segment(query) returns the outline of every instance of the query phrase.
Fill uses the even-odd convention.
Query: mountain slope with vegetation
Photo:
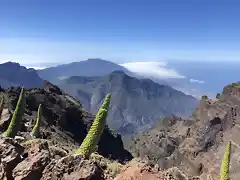
[[[80,101],[85,109],[95,114],[107,93],[111,93],[113,103],[110,104],[110,110],[108,116],[108,125],[113,129],[122,134],[133,134],[142,130],[144,130],[154,124],[162,117],[173,114],[185,116],[191,114],[198,104],[198,100],[190,96],[188,96],[183,93],[165,85],[160,85],[148,79],[137,79],[127,75],[121,71],[115,71],[105,76],[91,77],[84,77],[74,76],[62,81],[59,85],[59,87]]]

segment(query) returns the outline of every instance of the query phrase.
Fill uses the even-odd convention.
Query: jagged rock
[[[26,100],[26,104],[25,113],[22,120],[20,130],[18,135],[23,137],[28,140],[32,138],[29,134],[32,130],[37,115],[38,105],[42,104],[42,120],[40,127],[41,136],[43,139],[47,139],[53,142],[53,145],[60,147],[65,151],[70,152],[74,151],[78,148],[85,137],[95,117],[91,114],[83,110],[81,104],[77,100],[61,91],[58,87],[46,81],[45,83],[44,89],[34,88],[36,89],[26,89],[25,94]],[[121,162],[132,159],[132,155],[128,151],[124,149],[123,143],[120,135],[114,134],[107,126],[104,130],[103,134],[98,145],[98,152],[104,156],[110,158],[119,160]],[[6,92],[9,112],[13,112],[15,108],[21,88],[9,88]],[[2,131],[6,131],[7,125],[5,125],[2,129]],[[111,142],[111,146],[107,145]],[[109,146],[106,148],[104,147]]]
[[[114,179],[117,180],[148,180],[146,179],[153,180],[201,180],[199,179],[201,178],[197,177],[188,176],[181,171],[181,170],[176,167],[173,167],[166,170],[164,170],[158,167],[159,166],[152,167],[148,165],[148,162],[144,161],[139,161],[139,159],[134,159],[131,161],[123,167],[121,173]]]
[[[232,84],[224,87],[223,92],[219,99],[210,99],[202,100],[195,112],[194,117],[186,118],[169,117],[165,118],[150,131],[140,136],[134,138],[128,149],[141,156],[141,153],[148,156],[149,160],[152,164],[158,163],[159,167],[169,168],[169,166],[177,166],[180,170],[189,175],[196,176],[201,176],[205,180],[209,174],[213,174],[214,180],[220,178],[216,178],[216,174],[219,174],[221,163],[228,141],[232,141],[233,146],[231,151],[230,170],[230,179],[234,180],[238,180],[240,176],[239,170],[240,168],[240,160],[239,162],[240,149],[240,83],[236,84]],[[161,139],[169,139],[174,138],[175,142],[175,146],[174,151],[169,151],[169,155],[163,150],[163,146],[160,145]],[[169,141],[166,141],[165,145],[169,144]],[[155,158],[161,156],[164,158]],[[150,151],[147,149],[155,149]]]
[[[10,122],[11,118],[11,114],[9,110],[7,109],[3,109],[2,113],[0,117],[0,131],[5,131],[3,130],[7,129],[8,126]]]
[[[172,168],[171,168],[164,173],[165,178],[171,180],[188,180],[189,178],[178,169],[179,168],[174,167]]]
[[[56,151],[50,150],[49,145],[52,141],[40,139],[34,139],[23,143],[23,146],[19,145],[15,140],[10,138],[0,137],[0,153],[1,157],[0,162],[0,179],[3,180],[113,180],[113,174],[107,171],[107,163],[111,162],[108,160],[100,160],[95,158],[87,159],[81,156],[73,156],[66,153],[61,154],[62,156],[67,155],[60,159],[55,159]]]
[[[21,136],[15,136],[14,138],[17,142],[21,144],[21,143],[25,141],[25,138]]]
[[[92,160],[87,160],[85,159],[81,156],[68,156],[56,161],[52,161],[45,169],[42,176],[41,180],[104,180],[104,172],[103,170],[98,163]]]
[[[23,147],[20,145],[13,139],[5,137],[0,137],[0,179],[13,180],[12,172],[13,170],[17,165],[19,163],[23,160],[24,147]]]
[[[0,153],[1,157],[0,166],[0,179],[9,180],[40,180],[40,178],[48,178],[52,179],[62,177],[58,179],[94,179],[98,180],[105,179],[113,179],[111,174],[103,170],[102,164],[91,160],[85,160],[79,157],[74,158],[70,156],[79,146],[85,137],[94,119],[93,115],[83,110],[81,104],[74,98],[64,93],[57,87],[47,82],[44,89],[34,88],[36,89],[26,89],[25,93],[26,101],[26,106],[24,115],[22,119],[20,129],[15,139],[5,138],[0,138]],[[102,155],[112,160],[117,160],[123,162],[132,158],[132,156],[128,151],[124,149],[123,143],[120,135],[114,133],[106,126],[102,136],[98,145],[97,151]],[[1,119],[2,125],[0,131],[5,131],[10,121],[11,115],[15,109],[21,88],[10,88],[5,92],[6,100],[4,114]],[[30,136],[36,117],[39,104],[42,104],[43,110],[42,115],[43,119],[40,125],[41,139],[34,139]],[[48,170],[52,168],[54,171]]]
[[[53,155],[55,159],[57,159],[61,157],[67,156],[68,155],[67,151],[63,150],[61,147],[51,146],[50,145],[49,149],[51,153],[52,157]]]
[[[45,142],[37,143],[33,143],[31,147],[28,151],[28,156],[25,160],[21,162],[14,168],[13,172],[13,176],[15,179],[16,180],[37,180],[41,178],[43,170],[49,163],[51,158],[49,150],[48,144],[45,140]]]
[[[45,80],[44,83],[44,89],[48,91],[48,92],[52,92],[58,94],[58,95],[62,95],[62,92],[59,87],[56,86]]]

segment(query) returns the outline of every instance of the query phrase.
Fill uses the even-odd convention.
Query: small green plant
[[[40,125],[42,117],[42,112],[41,103],[38,108],[38,113],[37,118],[35,122],[35,125],[33,129],[31,134],[32,134],[33,137],[38,138],[40,137]]]
[[[240,83],[234,83],[236,82],[230,84],[228,85],[232,87],[240,85]]]
[[[75,155],[81,154],[82,155],[87,158],[91,157],[90,156],[94,151],[100,139],[102,133],[104,129],[106,122],[107,115],[110,102],[110,98],[111,98],[110,94],[107,94],[103,103],[99,109],[99,110],[94,121],[93,122],[87,135],[82,143],[80,147],[76,152]]]
[[[10,123],[7,130],[3,133],[3,136],[8,137],[12,137],[13,139],[16,135],[19,129],[20,123],[22,119],[23,114],[24,116],[25,106],[25,101],[24,92],[24,88],[22,88],[21,91],[15,110]]]
[[[207,95],[203,95],[202,98],[202,100],[204,100],[208,99],[208,96]]]
[[[114,178],[115,177],[121,172],[121,164],[115,161],[116,162],[112,162],[107,165],[107,169],[110,171]]]
[[[3,110],[4,104],[4,98],[2,96],[0,103],[0,118]]]
[[[216,95],[216,99],[219,99],[221,95],[219,94],[221,93],[217,93]]]
[[[196,119],[197,115],[197,110],[194,110],[192,113],[192,117],[195,117]]]
[[[97,159],[101,161],[105,159],[103,156],[97,153],[93,153],[89,156],[92,158],[93,158]]]
[[[229,142],[226,149],[225,154],[224,152],[224,157],[222,161],[220,175],[220,180],[229,180],[229,166],[230,160],[231,146],[231,142]]]

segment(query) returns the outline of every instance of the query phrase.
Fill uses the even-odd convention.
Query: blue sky
[[[42,65],[40,63],[65,63],[73,61],[78,61],[93,57],[97,57],[121,63],[140,61],[164,61],[174,59],[178,59],[184,61],[239,61],[240,57],[240,25],[239,21],[240,17],[240,1],[236,0],[63,0],[0,0],[0,62],[11,60],[26,64]]]

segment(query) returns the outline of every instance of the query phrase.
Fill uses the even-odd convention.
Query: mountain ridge
[[[108,74],[116,70],[121,70],[129,74],[131,74],[132,73],[125,68],[124,67],[110,61],[99,59],[101,58],[97,58],[95,59],[90,59],[82,61],[69,63],[43,69],[37,71],[39,76],[43,79],[47,80],[55,84],[58,83],[59,77],[60,79],[62,78],[74,76],[99,76]]]
[[[115,71],[105,76],[85,77],[74,76],[61,81],[58,85],[59,87],[79,100],[83,103],[83,107],[93,113],[96,113],[106,93],[111,93],[114,104],[112,104],[108,121],[110,127],[121,132],[124,127],[128,127],[127,131],[131,129],[138,131],[137,127],[142,126],[149,127],[158,119],[162,116],[174,114],[181,115],[190,115],[195,108],[198,102],[194,97],[185,94],[172,88],[171,86],[157,84],[150,79],[139,79],[132,77],[121,71]],[[143,107],[147,107],[145,111]],[[182,103],[178,104],[180,100]]]
[[[102,76],[94,76],[88,77],[70,76],[71,78],[58,79],[58,85],[68,93],[79,99],[86,109],[95,114],[102,102],[103,98],[108,91],[114,92],[116,104],[112,108],[113,113],[110,118],[113,121],[109,121],[111,128],[117,130],[121,133],[134,133],[137,128],[143,125],[143,130],[151,126],[159,118],[163,115],[175,113],[178,115],[183,112],[183,114],[190,114],[193,108],[189,106],[189,110],[183,106],[177,105],[172,108],[170,104],[166,104],[156,101],[155,96],[158,100],[161,93],[166,97],[162,99],[164,102],[168,102],[168,98],[174,94],[178,94],[180,96],[176,96],[176,102],[171,100],[173,104],[177,104],[178,98],[179,98],[183,101],[182,96],[186,97],[189,101],[184,102],[187,104],[188,102],[195,106],[197,101],[190,96],[186,96],[179,91],[177,91],[170,87],[154,83],[151,79],[140,79],[133,77],[120,66],[114,63],[99,59],[91,59],[81,63],[89,65],[88,63],[96,64],[96,62],[103,64],[110,64],[110,66],[118,70],[109,69],[105,70],[106,66],[93,67],[92,70],[101,67],[101,71],[106,73]],[[2,87],[23,86],[26,88],[43,87],[43,80],[38,75],[38,71],[31,68],[28,69],[20,64],[11,62],[8,62],[0,65],[0,69],[2,67],[3,71],[0,72],[0,83]],[[147,110],[143,109],[146,102],[148,105]],[[60,67],[69,66],[69,64],[65,65],[60,65]],[[157,108],[153,106],[159,106],[164,108]],[[73,65],[78,68],[78,67],[74,65],[82,62],[77,62]],[[70,63],[70,69],[73,66]],[[66,82],[66,84],[61,84],[62,82]],[[145,117],[144,111],[147,112]],[[10,74],[14,71],[14,75]],[[76,81],[82,81],[77,83]],[[182,109],[179,112],[178,109]],[[117,119],[114,122],[113,119]],[[105,74],[109,72],[109,74]]]
[[[12,86],[23,86],[27,88],[31,88],[35,87],[42,88],[44,83],[44,82],[38,75],[36,70],[32,68],[29,68],[29,69],[24,66],[22,66],[18,63],[12,62],[9,61],[0,65],[0,85],[5,88],[8,88]]]

